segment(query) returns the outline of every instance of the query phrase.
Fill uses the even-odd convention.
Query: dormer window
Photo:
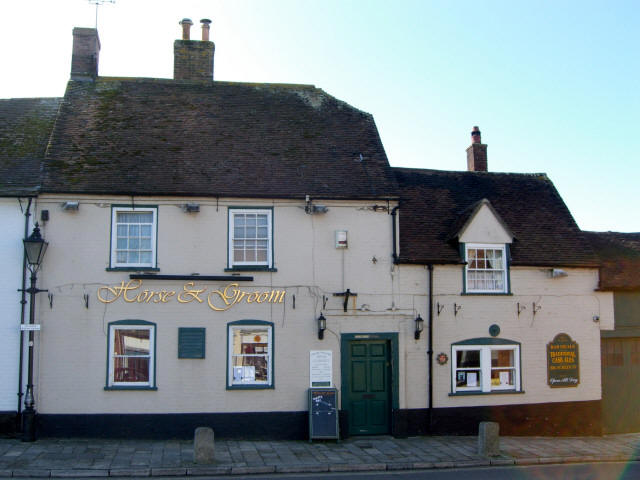
[[[507,258],[505,244],[465,244],[466,258],[466,293],[508,293]]]

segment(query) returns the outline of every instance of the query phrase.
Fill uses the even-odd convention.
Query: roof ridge
[[[64,97],[62,96],[53,96],[49,97],[20,97],[4,98],[0,98],[0,101],[5,101],[9,102],[10,101],[31,100],[33,101],[38,100],[60,100]]]
[[[164,84],[169,83],[179,85],[205,85],[209,86],[216,85],[250,86],[257,87],[262,86],[286,88],[299,88],[323,90],[312,84],[303,84],[271,82],[246,82],[219,80],[206,81],[182,80],[178,80],[170,78],[146,77],[107,76],[101,76],[96,78],[96,83],[101,81],[106,82],[132,82],[141,83],[143,82]]]
[[[542,177],[549,178],[545,172],[496,172],[492,171],[488,172],[472,172],[464,170],[445,170],[424,168],[412,167],[401,167],[391,166],[392,170],[411,172],[416,173],[425,173],[448,174],[454,175],[461,174],[488,175],[513,175],[529,177]]]

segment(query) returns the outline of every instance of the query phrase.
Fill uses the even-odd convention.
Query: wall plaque
[[[572,340],[570,336],[564,333],[559,333],[547,346],[548,383],[551,388],[560,387],[576,387],[579,383],[580,378],[579,373],[579,351],[578,344]]]
[[[328,350],[329,351],[310,351],[310,387],[333,387],[332,380],[332,351]]]

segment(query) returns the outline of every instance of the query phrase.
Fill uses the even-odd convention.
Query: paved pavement
[[[352,438],[338,443],[331,441],[253,441],[219,440],[215,442],[216,463],[209,465],[198,465],[193,463],[193,442],[178,440],[147,441],[139,440],[71,439],[40,439],[32,443],[26,443],[13,439],[0,439],[0,478],[13,477],[51,477],[64,478],[134,476],[169,476],[271,473],[276,472],[297,473],[424,469],[499,465],[623,461],[640,461],[640,433],[594,437],[500,437],[500,456],[484,457],[477,454],[477,438],[468,436],[441,436],[398,439],[392,437]]]

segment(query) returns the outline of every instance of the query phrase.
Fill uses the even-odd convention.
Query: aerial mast
[[[97,31],[98,25],[98,7],[105,4],[114,4],[116,0],[88,0],[90,4],[95,4],[96,9],[95,12],[95,27]]]

